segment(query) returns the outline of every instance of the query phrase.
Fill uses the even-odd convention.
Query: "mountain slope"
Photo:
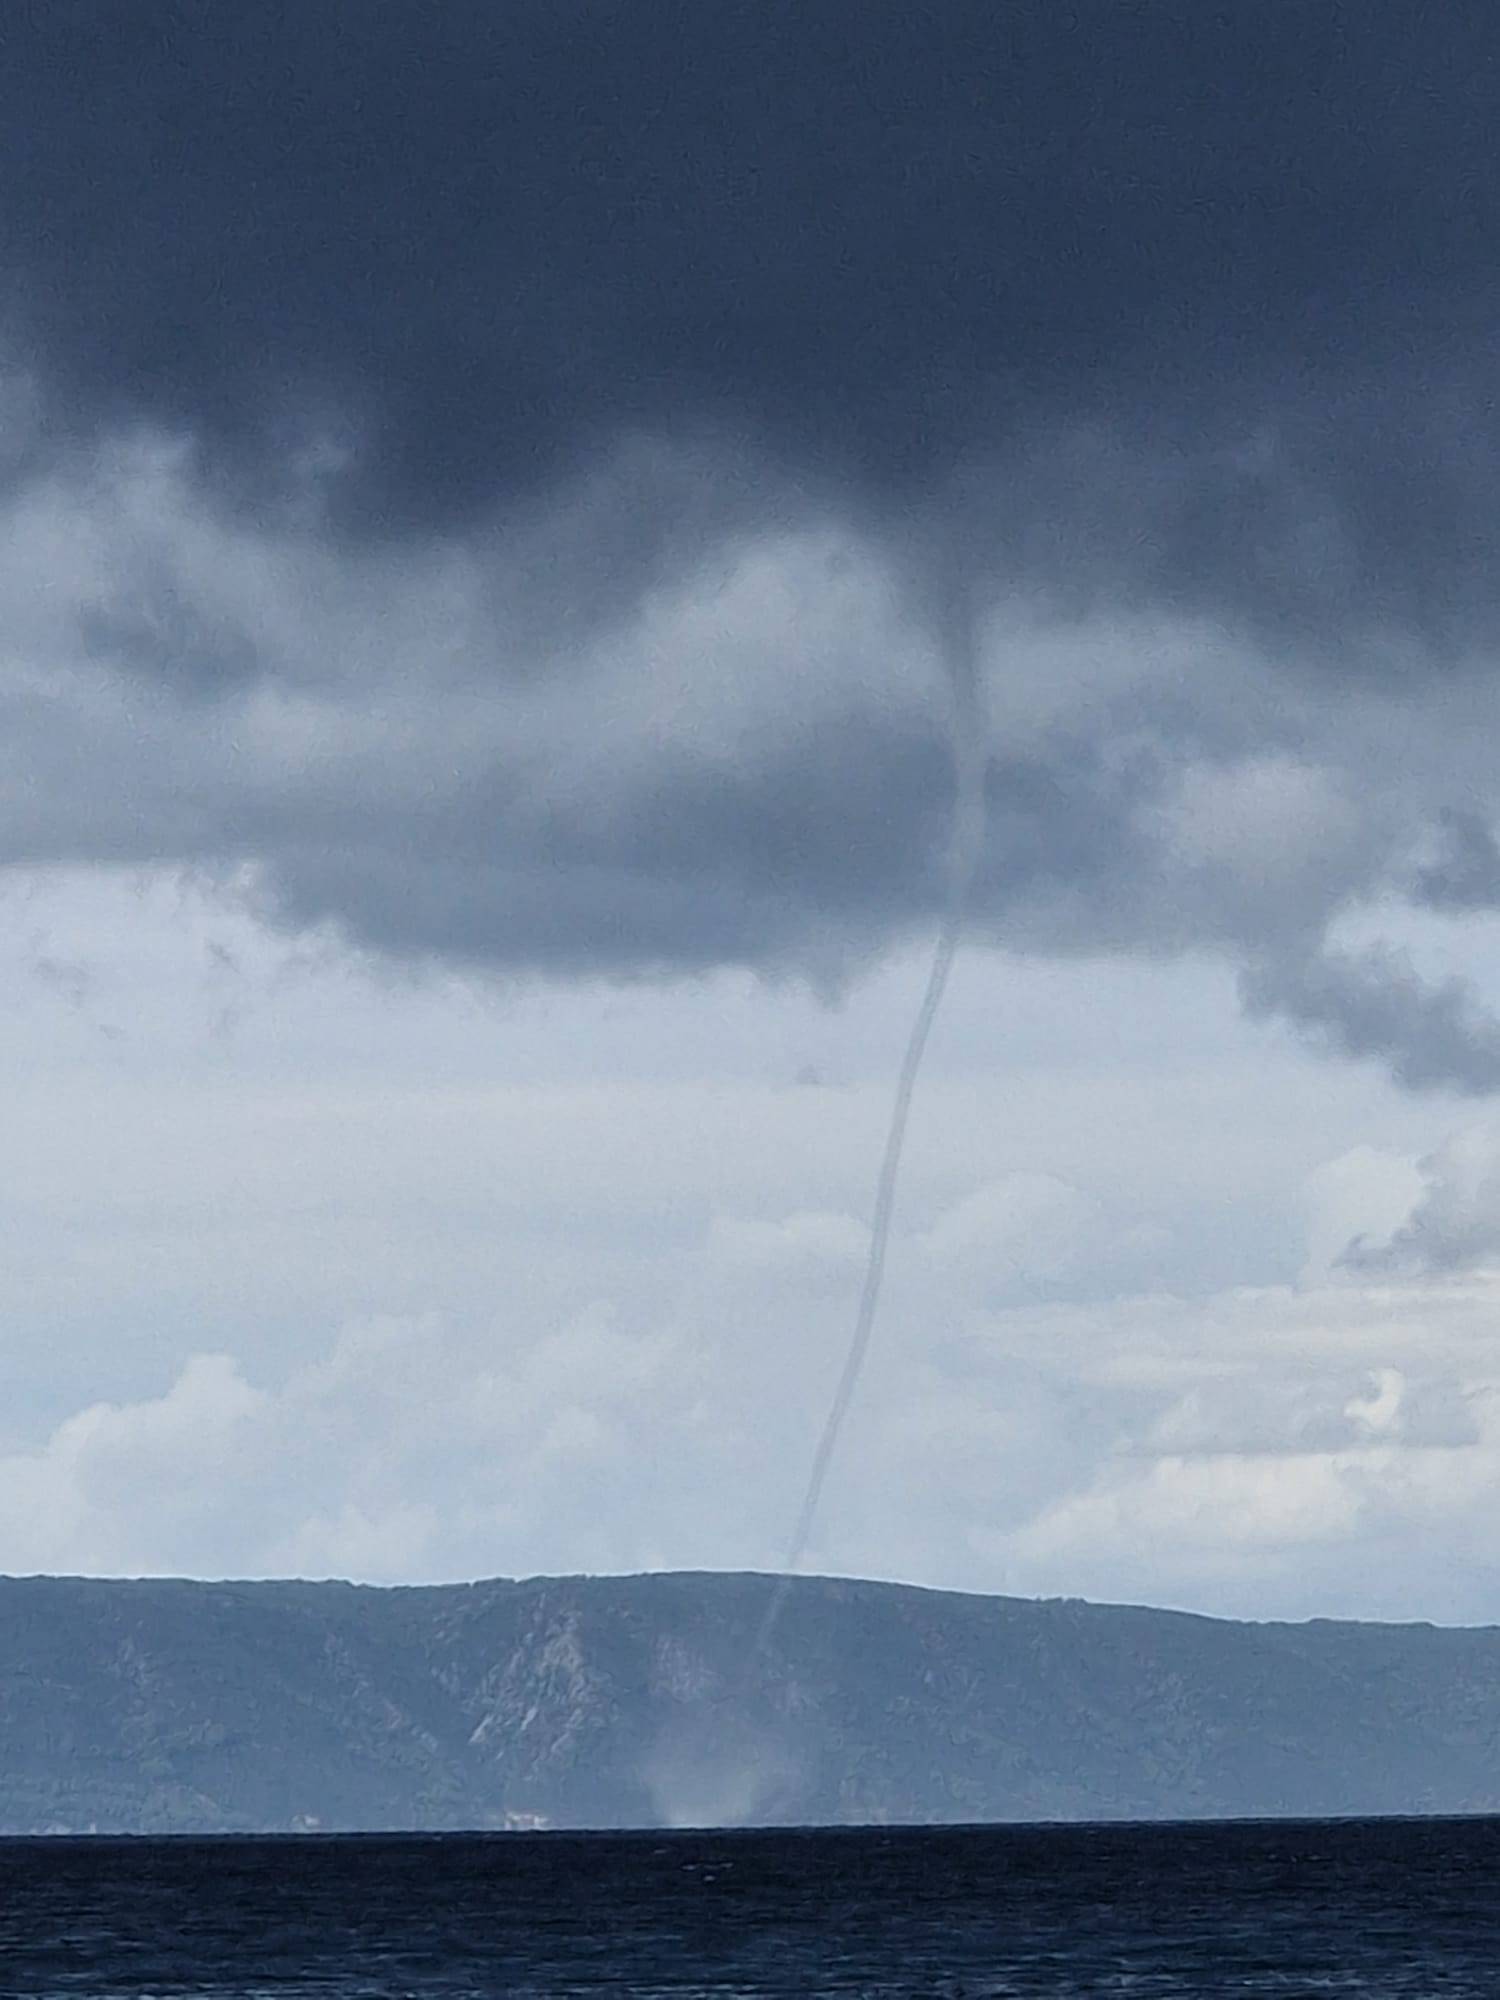
[[[682,1574],[613,1578],[565,1578],[387,1590],[338,1584],[0,1579],[0,1831],[677,1824],[748,1820],[901,1821],[1500,1810],[1500,1631],[1327,1623],[1249,1625],[1145,1609],[969,1596],[833,1579],[797,1578],[767,1647],[755,1647],[773,1581],[756,1575]]]

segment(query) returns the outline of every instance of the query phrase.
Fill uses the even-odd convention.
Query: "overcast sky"
[[[965,942],[918,1097],[875,1347],[808,1550],[809,1567],[973,1588],[1144,1600],[1240,1614],[1500,1619],[1500,641],[1499,20],[1487,4],[821,4],[821,0],[324,0],[314,7],[60,0],[7,16],[0,86],[0,1011],[0,1569],[421,1578],[778,1563],[852,1324],[891,1089],[945,896],[955,676],[973,664],[983,712],[988,827]]]

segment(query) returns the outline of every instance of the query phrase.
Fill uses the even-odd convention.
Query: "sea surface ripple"
[[[303,2000],[557,1999],[572,1995],[689,1996],[932,1996],[932,2000],[1021,2000],[1021,1996],[1283,1996],[1360,1995],[1366,2000],[1493,2000],[1500,1991],[1500,1819],[1005,1828],[338,1837],[0,1840],[0,1992],[17,2000]]]

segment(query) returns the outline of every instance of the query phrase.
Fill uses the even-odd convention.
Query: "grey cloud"
[[[774,528],[712,530],[710,507],[648,592],[597,602],[551,629],[536,606],[508,618],[508,582],[551,560],[564,572],[593,523],[607,544],[646,492],[713,479],[636,445],[613,483],[602,464],[518,528],[501,521],[456,543],[369,556],[271,524],[260,529],[205,505],[183,469],[107,453],[89,475],[38,484],[12,506],[1,590],[24,651],[4,683],[5,844],[12,859],[165,862],[254,874],[261,909],[293,927],[324,924],[381,953],[556,974],[640,975],[730,963],[801,970],[826,983],[930,920],[939,905],[954,781],[939,635],[907,561],[931,524],[915,522],[903,547],[799,514],[792,495]],[[996,725],[988,769],[988,839],[972,903],[975,932],[1019,949],[1176,951],[1206,944],[1236,955],[1316,932],[1345,901],[1379,884],[1410,809],[1393,818],[1362,761],[1357,792],[1338,771],[1339,740],[1326,715],[1288,702],[1254,654],[1188,622],[1063,619],[996,596],[980,603],[982,668]],[[109,580],[130,576],[146,517],[157,632],[173,634],[170,663],[96,642]]]
[[[1205,1379],[1174,1401],[1145,1433],[1137,1450],[1148,1456],[1190,1454],[1289,1454],[1344,1451],[1377,1437],[1409,1447],[1458,1448],[1479,1441],[1474,1407],[1459,1385],[1442,1376],[1412,1378],[1389,1371],[1347,1370],[1335,1372],[1311,1367],[1303,1379],[1269,1379],[1247,1374]]]
[[[1500,849],[1486,820],[1471,811],[1449,810],[1443,814],[1441,824],[1441,851],[1438,858],[1418,871],[1416,889],[1421,900],[1437,910],[1460,912],[1493,908],[1500,904]]]
[[[31,961],[30,971],[37,982],[61,995],[73,1008],[80,1008],[93,996],[97,978],[87,965],[77,961],[58,957],[46,951],[40,951]]]
[[[1281,1016],[1294,1024],[1318,1045],[1338,1054],[1384,1061],[1398,1081],[1414,1090],[1445,1089],[1478,1096],[1500,1088],[1500,1021],[1486,1011],[1468,983],[1458,978],[1425,983],[1399,951],[1377,947],[1358,955],[1324,950],[1260,960],[1247,968],[1240,981],[1244,1005],[1252,1017]]]
[[[394,954],[555,973],[639,974],[731,963],[796,967],[826,981],[929,918],[940,897],[954,782],[942,663],[904,598],[898,566],[856,536],[796,520],[758,536],[732,531],[638,602],[600,607],[550,635],[496,603],[499,583],[552,555],[566,562],[586,520],[604,533],[665,479],[632,450],[614,486],[601,470],[519,531],[495,524],[474,544],[383,561],[235,521],[199,505],[181,472],[108,460],[94,476],[39,489],[13,506],[1,592],[31,659],[4,680],[4,844],[12,861],[161,862],[256,872],[261,908],[294,926],[330,923],[358,944]],[[1066,715],[992,761],[992,849],[981,907],[1086,945],[1112,896],[1124,908],[1133,863],[1139,863],[1121,936],[1150,924],[1151,866],[1132,814],[1162,779],[1160,755],[1111,761]],[[200,675],[146,671],[132,647],[99,644],[100,579],[130,574],[140,515],[153,520],[149,575],[178,649],[212,653]],[[227,633],[255,671],[225,668]]]
[[[1435,1276],[1450,1275],[1494,1261],[1500,1253],[1500,1164],[1492,1144],[1482,1133],[1462,1136],[1419,1163],[1425,1186],[1409,1215],[1384,1241],[1360,1235],[1349,1242],[1339,1261],[1344,1268],[1363,1274]]]
[[[253,676],[260,667],[254,647],[244,633],[227,624],[216,625],[179,601],[170,589],[157,593],[154,600],[123,611],[105,603],[80,608],[79,629],[86,657],[123,671],[152,679],[165,678],[189,691],[208,691]]]

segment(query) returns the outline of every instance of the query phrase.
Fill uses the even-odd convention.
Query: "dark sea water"
[[[0,1840],[0,1992],[7,1996],[450,1996],[817,1996],[1225,1995],[1500,1996],[1500,1819],[1131,1827],[292,1839]]]

